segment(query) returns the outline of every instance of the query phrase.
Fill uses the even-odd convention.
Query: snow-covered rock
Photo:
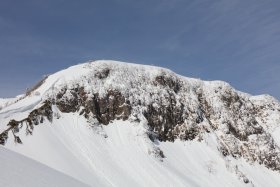
[[[266,184],[280,186],[280,135],[280,105],[277,100],[267,95],[253,96],[236,90],[226,83],[221,81],[204,81],[180,76],[169,70],[163,68],[112,61],[96,61],[74,66],[56,73],[45,78],[23,97],[12,104],[5,106],[0,112],[0,144],[28,156],[45,164],[91,185],[98,181],[105,186],[204,186],[210,183],[216,186],[236,186],[249,185],[262,186]]]

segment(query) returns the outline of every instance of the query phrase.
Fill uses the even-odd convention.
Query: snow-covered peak
[[[85,88],[91,89],[93,87],[92,82],[98,79],[102,79],[106,77],[104,84],[106,86],[119,85],[118,83],[124,84],[128,82],[138,82],[143,81],[143,79],[153,80],[154,77],[161,74],[165,74],[169,76],[177,76],[173,72],[167,69],[156,67],[155,66],[141,65],[116,61],[99,60],[73,66],[49,76],[44,83],[37,91],[43,94],[47,91],[61,87],[66,86],[74,86],[77,84],[85,86]],[[129,85],[126,85],[128,89],[129,89]]]
[[[43,99],[43,100],[57,94],[62,88],[66,88],[70,89],[78,86],[84,88],[87,93],[94,93],[98,92],[100,95],[104,95],[109,90],[115,89],[120,91],[124,94],[128,94],[134,89],[142,89],[149,92],[159,93],[160,86],[158,86],[156,90],[154,86],[156,79],[165,79],[162,81],[172,81],[181,84],[182,91],[196,90],[204,86],[209,87],[209,89],[218,89],[226,90],[233,89],[228,83],[221,81],[203,81],[178,75],[170,70],[165,68],[147,65],[141,65],[137,64],[106,60],[100,60],[96,61],[93,61],[73,66],[48,76],[42,83],[42,84],[32,91],[30,95],[32,96],[36,96],[40,95]]]
[[[252,181],[252,185],[260,182],[255,175],[248,179],[250,172],[240,171],[237,166],[246,161],[247,164],[256,164],[269,170],[280,172],[280,103],[272,97],[267,95],[253,96],[236,90],[226,82],[220,81],[205,81],[181,76],[167,69],[153,66],[140,65],[114,61],[101,60],[77,65],[48,76],[31,88],[24,97],[10,105],[3,108],[0,112],[0,144],[8,146],[73,176],[82,179],[90,184],[100,178],[104,179],[108,174],[111,178],[104,180],[123,186],[120,177],[114,178],[114,174],[107,170],[101,170],[107,174],[99,173],[102,164],[98,166],[95,159],[104,162],[112,163],[133,158],[135,150],[139,155],[151,155],[165,164],[158,166],[165,168],[173,168],[177,171],[187,171],[179,169],[174,155],[170,156],[169,151],[179,142],[180,148],[175,148],[181,155],[180,159],[185,158],[186,154],[182,149],[186,141],[197,142],[192,145],[206,146],[209,154],[214,151],[213,156],[222,168],[237,176],[245,183]],[[115,146],[119,147],[120,143],[126,145],[135,140],[132,146],[122,154],[110,151]],[[48,148],[52,154],[52,160],[47,156],[43,150],[39,157],[38,153],[33,151],[34,146],[38,149],[43,146]],[[119,171],[125,170],[126,175],[130,173],[132,160],[129,165],[123,164],[113,166]],[[182,176],[186,177],[185,172],[175,174],[175,180],[179,176],[178,185],[186,186],[189,182],[182,180]],[[189,160],[203,152],[194,148]],[[207,166],[211,174],[214,161],[210,160]],[[81,170],[76,172],[70,168],[82,164]],[[139,183],[143,184],[139,178],[141,174],[129,183]],[[161,185],[162,181],[157,178],[154,184]],[[129,132],[122,128],[125,123],[129,129]],[[60,156],[55,153],[61,151],[66,156]],[[98,178],[87,179],[92,174]],[[148,156],[145,163],[152,162]],[[57,166],[55,160],[59,160],[61,165]],[[103,149],[96,149],[105,145],[109,145]],[[106,157],[103,160],[103,155],[114,155]],[[174,180],[170,180],[168,184],[173,184]],[[66,164],[70,160],[73,165]],[[120,129],[113,126],[120,125]],[[168,144],[168,149],[163,148]],[[86,176],[80,175],[85,172]],[[142,163],[142,159],[137,158]],[[209,136],[211,140],[209,144]]]

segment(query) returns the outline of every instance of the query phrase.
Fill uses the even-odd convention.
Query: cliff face
[[[0,135],[0,144],[4,145],[8,138],[14,138],[16,143],[22,143],[18,132],[25,130],[27,135],[32,134],[34,127],[47,120],[51,121],[54,117],[59,118],[52,109],[55,105],[63,113],[78,113],[94,125],[107,125],[114,120],[127,120],[147,124],[147,133],[151,141],[173,142],[178,139],[185,141],[203,141],[206,134],[213,134],[218,140],[217,150],[225,157],[231,156],[237,159],[242,158],[251,163],[255,162],[264,165],[270,169],[280,171],[280,154],[279,143],[273,135],[273,131],[280,123],[280,103],[270,96],[253,96],[237,91],[225,82],[218,81],[206,82],[180,76],[168,70],[161,68],[116,62],[99,61],[76,66],[50,76],[46,78],[40,87],[28,94],[25,99],[39,96],[41,105],[31,109],[28,116],[20,120],[12,119],[12,114],[7,124],[8,126]],[[12,131],[13,137],[7,135]],[[160,154],[164,157],[164,153]]]

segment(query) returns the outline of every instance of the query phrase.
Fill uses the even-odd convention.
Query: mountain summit
[[[14,99],[0,100],[0,144],[10,149],[36,160],[92,186],[280,186],[280,103],[269,95],[253,96],[237,91],[227,83],[220,81],[203,81],[178,75],[168,69],[151,66],[132,64],[114,61],[93,61],[68,68],[46,77],[23,95]]]

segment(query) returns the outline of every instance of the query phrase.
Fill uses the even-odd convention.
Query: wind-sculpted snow
[[[93,131],[106,140],[111,141],[110,134],[105,129],[114,126],[117,120],[121,120],[125,123],[136,124],[137,128],[143,127],[141,144],[148,146],[148,151],[144,154],[153,155],[162,164],[171,160],[167,149],[163,149],[164,145],[176,146],[177,142],[192,142],[196,145],[200,144],[207,147],[209,136],[215,139],[210,147],[215,150],[214,156],[222,160],[220,168],[224,168],[238,178],[245,184],[259,184],[256,175],[250,175],[248,168],[258,165],[277,172],[270,175],[280,176],[280,127],[280,103],[270,96],[253,96],[237,91],[228,84],[221,81],[203,81],[180,76],[167,69],[151,66],[138,65],[112,61],[95,61],[71,67],[49,76],[40,84],[30,91],[27,96],[15,103],[2,109],[0,113],[0,120],[2,132],[0,136],[0,143],[14,150],[14,146],[10,142],[23,143],[15,147],[27,147],[32,141],[38,131],[43,134],[42,130],[46,124],[55,130],[60,125],[66,130],[73,122],[71,116],[79,116],[79,120],[86,122],[77,122],[75,128],[79,128],[78,125],[87,126],[89,131]],[[98,151],[89,145],[91,138],[80,144],[76,143],[82,140],[84,135],[82,135],[77,139],[68,141],[74,141],[77,151],[93,154],[89,150],[93,152]],[[183,183],[170,181],[170,185],[180,186],[186,184],[195,184],[199,186],[203,184],[196,181],[188,183],[182,179],[188,174],[178,179]],[[77,178],[77,174],[71,172],[63,166],[56,168]],[[89,156],[85,158],[94,167],[99,168],[95,165],[94,157]],[[209,161],[205,170],[220,173],[212,169],[213,162]],[[243,170],[239,168],[244,161],[249,165]],[[107,180],[122,186],[123,184],[111,179],[112,175]],[[144,184],[136,180],[131,180],[131,184]],[[110,151],[99,150],[101,154],[110,154]],[[123,157],[128,158],[133,154],[129,151]],[[178,169],[174,160],[170,167]],[[200,151],[190,153],[194,158]],[[36,102],[40,103],[32,108],[24,106],[33,106]],[[164,184],[159,180],[152,184]],[[95,178],[103,178],[98,173]],[[118,162],[117,157],[110,160]],[[59,131],[63,137],[65,131]],[[37,159],[43,162],[45,157]],[[56,167],[54,163],[49,163],[52,167]],[[91,184],[92,182],[85,179],[86,183]],[[130,171],[126,167],[123,172]],[[25,133],[27,128],[31,133]],[[22,151],[28,155],[29,151]],[[91,134],[94,138],[97,134]],[[149,161],[143,161],[146,165]],[[76,134],[75,130],[70,132]],[[104,172],[109,175],[109,171]],[[280,184],[280,180],[275,183]],[[80,156],[75,153],[76,157]]]

